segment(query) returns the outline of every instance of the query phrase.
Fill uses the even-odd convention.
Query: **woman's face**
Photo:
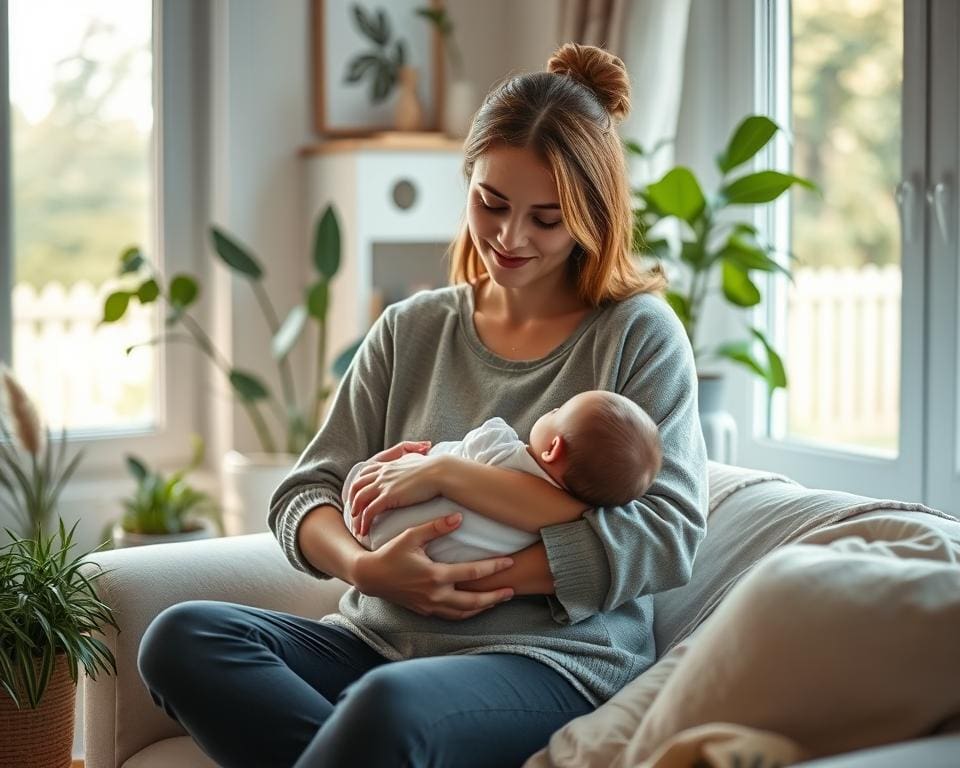
[[[530,150],[512,147],[496,147],[489,150],[476,161],[470,183],[467,220],[473,242],[492,280],[503,287],[520,288],[551,278],[563,277],[575,241],[562,221],[557,186],[550,169]]]

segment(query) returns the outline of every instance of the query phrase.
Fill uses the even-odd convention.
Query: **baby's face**
[[[542,415],[535,423],[531,430],[530,437],[530,447],[539,455],[548,450],[554,437],[561,435],[579,418],[585,415],[589,409],[590,399],[594,395],[590,391],[574,396],[561,406]]]

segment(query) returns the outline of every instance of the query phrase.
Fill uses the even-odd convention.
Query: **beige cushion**
[[[164,739],[154,743],[133,755],[122,764],[121,768],[217,768],[217,764],[204,754],[190,737],[183,736]]]
[[[955,639],[960,632],[960,524],[914,511],[869,513],[811,534],[822,546],[789,545],[767,559],[726,598],[721,608],[648,670],[593,713],[574,720],[552,736],[548,747],[530,758],[526,768],[620,767],[640,765],[673,737],[690,740],[684,729],[718,721],[741,723],[778,734],[810,736],[799,753],[819,746],[819,755],[931,732],[938,720],[960,710],[955,704],[958,693],[942,683],[960,671]],[[896,728],[888,729],[881,718],[895,713]],[[914,660],[918,671],[902,662],[905,656]]]
[[[935,534],[919,534],[911,543],[918,558],[902,559],[911,541],[898,542],[896,554],[887,543],[872,544],[851,536],[826,546],[794,545],[769,556],[731,592],[721,609],[706,623],[648,711],[628,749],[637,760],[646,757],[671,737],[690,727],[718,721],[735,723],[787,736],[813,756],[824,756],[931,734],[939,724],[960,711],[960,654],[956,650],[960,629],[960,569],[953,563],[921,559],[939,539]]]

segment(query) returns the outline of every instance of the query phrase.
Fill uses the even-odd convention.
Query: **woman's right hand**
[[[459,525],[463,516],[455,514],[409,528],[376,550],[360,555],[354,568],[354,585],[364,594],[382,598],[424,616],[434,616],[450,620],[468,619],[512,597],[513,588],[504,588],[481,592],[474,592],[458,589],[456,583],[473,581],[499,572],[514,565],[512,559],[505,557],[456,564],[436,563],[424,552],[427,542],[454,531]]]

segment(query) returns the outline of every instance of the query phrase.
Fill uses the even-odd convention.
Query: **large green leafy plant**
[[[714,160],[721,176],[717,189],[708,195],[690,168],[677,165],[653,183],[634,191],[637,201],[634,216],[634,249],[666,262],[672,279],[679,273],[678,285],[667,292],[667,299],[682,322],[691,343],[699,366],[704,359],[725,359],[742,366],[764,379],[770,392],[787,385],[787,375],[782,359],[760,328],[748,327],[746,337],[706,348],[698,344],[705,300],[716,283],[714,272],[720,270],[720,291],[727,302],[735,308],[750,308],[761,302],[761,291],[756,282],[758,274],[778,272],[790,277],[789,254],[778,254],[770,244],[763,241],[756,226],[731,214],[742,207],[769,204],[794,186],[817,189],[807,178],[767,169],[734,175],[772,140],[780,128],[764,116],[749,116],[736,127],[723,152]],[[624,142],[629,153],[648,159],[663,143],[648,151],[633,141]],[[668,219],[679,223],[679,239],[667,239],[659,225]]]
[[[281,389],[281,398],[275,397],[266,383],[254,373],[237,368],[216,346],[192,311],[200,297],[200,284],[195,276],[177,273],[167,284],[137,246],[129,248],[121,254],[119,272],[132,285],[109,294],[104,303],[103,323],[117,322],[124,316],[132,302],[147,304],[162,301],[168,306],[164,332],[158,337],[129,348],[172,341],[184,341],[194,344],[224,375],[256,431],[262,450],[268,453],[283,451],[300,454],[319,427],[325,403],[331,392],[327,377],[327,319],[330,300],[330,283],[339,270],[341,255],[340,229],[333,207],[329,205],[315,223],[311,262],[316,271],[315,279],[305,290],[302,301],[290,308],[282,322],[264,287],[264,270],[259,261],[245,246],[219,228],[212,226],[210,233],[215,254],[234,274],[247,281],[272,335],[269,353],[277,367]],[[289,356],[309,321],[316,323],[318,344],[312,388],[303,398],[297,394]],[[334,376],[342,376],[359,345],[358,341],[338,355],[330,368]],[[278,442],[264,416],[263,408],[271,410],[283,428],[282,440]]]
[[[110,626],[119,630],[111,609],[97,598],[92,584],[107,572],[100,570],[88,574],[80,573],[89,553],[73,556],[71,552],[76,522],[68,533],[60,520],[58,533],[48,536],[38,529],[35,538],[21,538],[7,529],[12,542],[0,548],[0,679],[1,695],[9,696],[18,708],[38,706],[51,679],[58,656],[64,653],[71,678],[76,684],[80,664],[92,679],[99,671],[116,670],[116,662],[108,647],[90,634]]]
[[[23,388],[5,366],[0,365],[0,510],[4,510],[16,521],[23,536],[29,536],[38,529],[49,533],[52,516],[61,493],[82,458],[82,452],[78,452],[71,460],[66,461],[67,437],[65,429],[60,433],[59,444],[55,449],[49,428],[43,425],[35,407]]]

